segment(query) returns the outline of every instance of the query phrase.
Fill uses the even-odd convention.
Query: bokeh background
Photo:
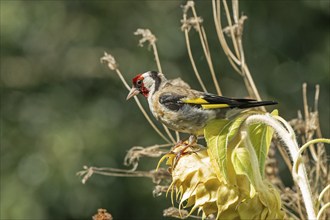
[[[115,74],[99,62],[104,51],[112,53],[116,58],[122,72],[127,80],[138,73],[156,69],[152,51],[138,46],[139,37],[132,35],[137,28],[149,28],[158,38],[157,44],[164,73],[170,78],[181,77],[194,87],[200,89],[193,74],[186,50],[184,35],[180,30],[183,1],[21,1],[1,0],[1,122],[1,190],[0,219],[90,219],[99,207],[105,208],[117,219],[162,219],[162,210],[171,205],[169,198],[152,196],[153,184],[150,179],[109,177],[94,175],[84,186],[76,173],[85,165],[91,166],[123,168],[123,159],[130,146],[146,146],[163,142],[147,123],[133,101],[125,102],[127,91]],[[244,45],[247,62],[263,99],[273,99],[279,102],[278,108],[282,116],[288,120],[297,116],[297,110],[302,109],[302,82],[308,82],[309,100],[312,106],[315,84],[321,84],[320,113],[323,135],[329,138],[330,104],[330,73],[329,69],[330,51],[329,33],[330,5],[328,0],[275,1],[242,1],[240,5],[241,11],[248,16],[244,31]],[[197,11],[203,17],[217,74],[224,96],[243,97],[247,94],[241,79],[228,64],[216,37],[211,10],[211,1],[196,1]],[[196,33],[191,30],[192,48],[197,64],[211,92],[215,91],[212,85],[208,68]],[[156,159],[141,159],[139,170],[153,170],[157,163]]]

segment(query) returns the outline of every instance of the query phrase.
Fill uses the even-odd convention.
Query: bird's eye
[[[142,80],[138,80],[137,83],[137,85],[141,86],[142,84]]]

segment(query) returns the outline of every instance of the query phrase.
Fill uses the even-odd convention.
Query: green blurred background
[[[149,28],[158,38],[157,44],[164,73],[170,78],[181,77],[199,90],[186,51],[184,36],[180,30],[183,1],[12,1],[1,0],[1,181],[1,200],[0,219],[90,219],[99,207],[105,208],[117,219],[162,219],[162,210],[171,205],[169,198],[152,196],[153,184],[150,179],[108,177],[95,175],[84,186],[75,174],[85,165],[124,168],[123,159],[128,149],[134,145],[146,146],[163,142],[147,123],[133,101],[125,102],[127,91],[121,83],[116,74],[100,63],[100,58],[105,50],[115,56],[122,72],[128,80],[138,73],[156,69],[152,51],[138,46],[138,37],[132,34],[138,28]],[[241,11],[248,16],[244,31],[244,44],[247,61],[263,99],[273,99],[279,102],[278,108],[282,116],[288,120],[296,117],[298,109],[302,109],[301,83],[308,82],[309,101],[312,105],[315,84],[321,84],[320,113],[323,135],[329,138],[330,90],[329,66],[330,50],[329,33],[330,5],[328,0],[289,1],[242,1],[240,5]],[[197,1],[197,11],[203,18],[221,88],[225,96],[243,97],[247,94],[241,79],[228,64],[216,37],[210,1]],[[205,58],[202,52],[197,33],[191,30],[192,48],[198,67],[211,91],[214,92]],[[139,169],[144,170],[154,169],[157,163],[156,159],[141,159]]]

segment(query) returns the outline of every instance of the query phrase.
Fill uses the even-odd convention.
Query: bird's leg
[[[190,147],[195,146],[197,143],[197,136],[193,135],[191,135],[187,138],[183,138],[185,139],[180,140],[172,147],[171,152],[172,153],[174,153],[174,150],[184,145],[187,146],[184,150],[185,150]]]
[[[190,137],[190,136],[187,138],[185,138],[180,140],[172,147],[171,152],[171,153],[175,153],[173,151],[177,148],[183,145],[186,145],[186,143],[184,142],[189,141]]]
[[[175,157],[173,161],[173,168],[175,167],[179,160],[183,155],[197,152],[199,150],[195,151],[192,151],[186,152],[187,149],[196,145],[197,143],[197,136],[193,135],[190,135],[189,138],[184,141],[179,141],[172,149],[170,153],[176,154],[175,155]],[[174,150],[181,146],[185,146],[177,152],[174,152]],[[189,141],[188,142],[188,143],[185,142]]]

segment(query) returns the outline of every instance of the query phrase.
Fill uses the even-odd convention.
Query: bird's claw
[[[193,153],[196,153],[201,150],[200,149],[187,151],[188,148],[193,148],[191,147],[200,146],[197,144],[197,140],[196,136],[191,135],[188,140],[183,141],[183,140],[178,141],[176,144],[169,153],[170,154],[174,154],[175,156],[172,162],[171,170],[173,170],[175,168],[179,161],[181,157],[188,154],[189,155]],[[182,147],[182,149],[177,150],[178,147]]]

